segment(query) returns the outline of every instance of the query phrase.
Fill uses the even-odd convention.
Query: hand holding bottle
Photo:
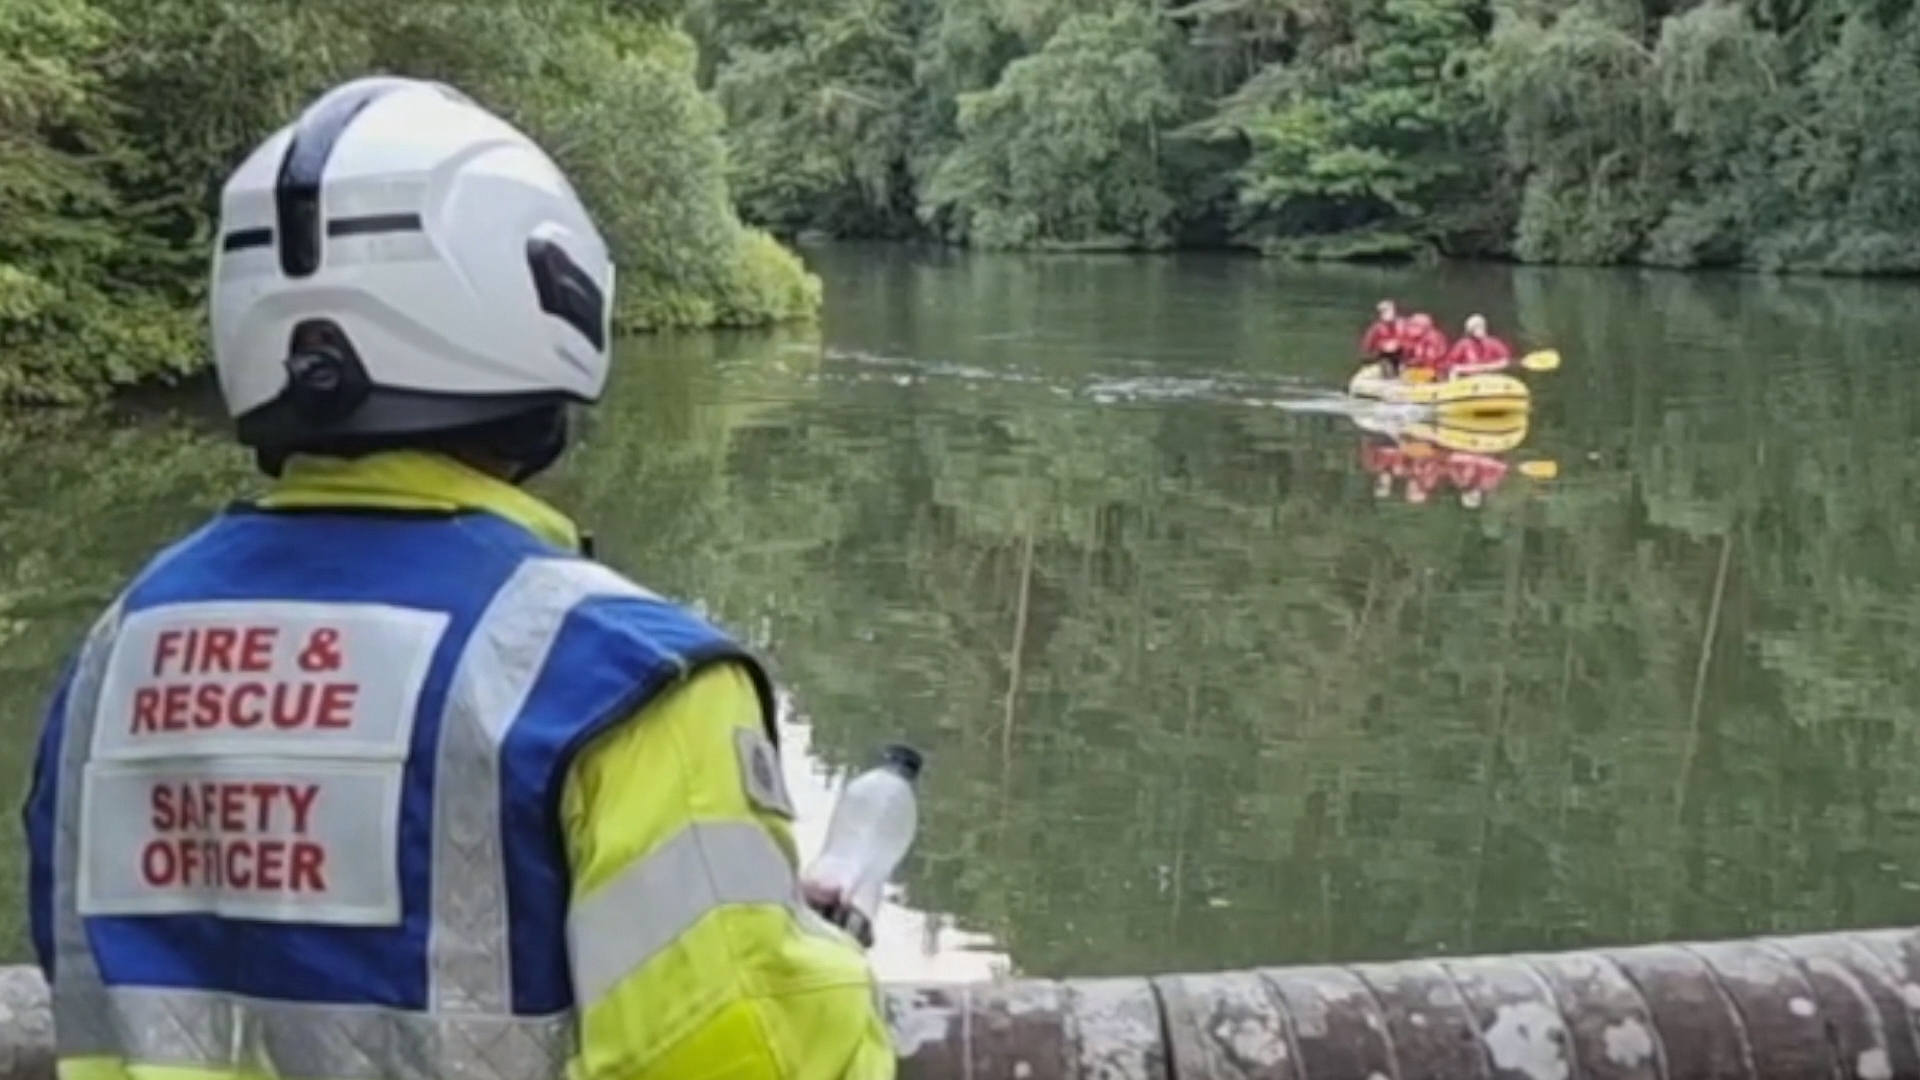
[[[801,876],[802,890],[807,903],[829,920],[850,932],[864,947],[873,944],[872,926],[882,900],[883,889],[910,848],[917,830],[917,805],[914,786],[923,765],[923,756],[908,746],[896,745],[884,748],[879,765],[850,781],[835,807],[821,853]]]

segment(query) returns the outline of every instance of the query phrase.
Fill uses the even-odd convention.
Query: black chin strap
[[[542,424],[537,429],[531,426],[526,430],[524,444],[515,446],[514,465],[510,478],[514,484],[523,483],[549,468],[558,460],[568,442],[569,428],[565,409],[555,408],[537,415]]]

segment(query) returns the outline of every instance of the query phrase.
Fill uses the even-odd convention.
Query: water
[[[1911,285],[1600,272],[1288,268],[1229,258],[963,258],[850,246],[812,253],[828,282],[830,316],[819,331],[635,341],[584,446],[545,491],[592,526],[607,558],[664,591],[692,598],[773,654],[791,694],[785,747],[808,846],[818,844],[834,783],[889,740],[927,750],[919,840],[875,955],[887,976],[1086,975],[1906,924],[1920,914],[1920,649],[1920,481],[1919,303]],[[184,418],[142,408],[103,425],[11,418],[0,430],[0,677],[0,749],[24,769],[40,697],[73,640],[129,568],[251,482],[244,459]],[[1358,324],[1383,294],[1457,322],[1477,309],[1524,348],[1559,347],[1564,370],[1530,378],[1538,404],[1505,475],[1477,509],[1444,482],[1417,504],[1367,471],[1392,438],[1368,434],[1324,394],[1345,379]],[[24,956],[15,902],[0,932]]]

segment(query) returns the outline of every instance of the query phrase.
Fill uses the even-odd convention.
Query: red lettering
[[[325,874],[326,851],[323,845],[310,841],[236,839],[162,838],[147,842],[140,855],[142,880],[151,888],[219,888],[255,892],[324,893],[327,889]]]
[[[150,821],[153,829],[158,832],[168,832],[174,829],[177,812],[173,799],[174,789],[169,785],[155,785],[150,792]]]
[[[172,731],[186,730],[188,726],[188,713],[191,703],[192,684],[171,684],[161,688],[161,711],[160,722],[163,730]]]
[[[250,845],[254,871],[259,879],[257,887],[262,889],[281,890],[286,888],[284,857],[286,853],[286,842],[275,840],[262,842],[256,845]],[[240,845],[232,846],[236,855],[240,851]]]
[[[271,670],[274,648],[277,642],[278,628],[270,626],[247,627],[242,633],[241,656],[238,670],[249,673],[263,673]]]
[[[219,831],[230,833],[236,833],[248,830],[247,799],[248,792],[244,786],[235,784],[221,784],[217,789]]]
[[[227,720],[234,728],[245,730],[256,726],[264,720],[265,708],[259,701],[267,696],[267,688],[259,683],[244,683],[233,687],[230,692],[227,705]]]
[[[291,858],[290,874],[292,891],[321,893],[327,890],[324,874],[325,848],[321,845],[311,841],[297,841],[290,844]]]
[[[269,831],[272,821],[271,804],[277,794],[283,791],[292,799],[299,790],[292,786],[269,782],[248,784],[245,788],[254,801],[257,811],[254,828],[262,832]],[[296,824],[293,831],[304,832],[303,827],[298,823],[304,821],[304,815],[296,802],[294,806]],[[310,789],[318,785],[308,785]]]
[[[245,856],[252,846],[243,841],[229,841],[224,845],[222,868],[225,884],[238,889],[249,889],[255,886],[255,867],[248,865]],[[271,887],[264,872],[260,876],[260,887]]]
[[[153,785],[149,797],[151,826],[159,833],[213,831],[225,834],[260,833],[279,831],[302,836],[310,832],[310,817],[321,789],[318,783],[295,784],[276,781],[223,781],[207,780]]]
[[[318,784],[308,784],[301,787],[286,785],[284,789],[287,796],[293,819],[292,831],[298,835],[305,835],[308,831],[309,813],[316,799],[320,789]]]
[[[142,851],[141,870],[143,880],[149,887],[162,888],[172,885],[178,869],[174,848],[168,840],[156,839],[149,842]]]
[[[329,683],[321,687],[319,704],[314,725],[319,728],[341,729],[351,725],[359,687],[358,683]]]
[[[134,697],[132,727],[132,733],[143,733],[158,730],[159,722],[158,718],[160,701],[160,694],[158,688],[147,686],[136,689]]]
[[[136,688],[133,697],[130,730],[136,734],[222,729],[247,730],[267,725],[280,730],[342,730],[353,726],[360,687],[359,682],[288,682],[184,682]]]
[[[240,636],[230,627],[216,627],[205,630],[203,638],[199,671],[204,672],[232,672],[233,659],[232,655]]]
[[[179,802],[180,810],[176,827],[180,831],[199,831],[205,829],[208,816],[206,809],[204,785],[182,785],[179,794]]]
[[[168,674],[261,674],[272,670],[279,629],[273,626],[218,627],[165,629],[156,635],[151,664],[151,674],[156,677]]]
[[[310,683],[301,683],[290,686],[284,683],[275,685],[272,700],[272,722],[275,727],[285,730],[299,728],[309,722],[312,716],[315,693],[315,687]],[[297,698],[290,700],[289,690],[297,692]]]
[[[206,729],[217,727],[221,720],[224,687],[217,683],[203,683],[195,687],[192,726],[198,729]]]
[[[183,631],[169,629],[163,631],[157,636],[152,664],[152,674],[156,677],[164,673],[168,661],[180,657],[185,643]]]

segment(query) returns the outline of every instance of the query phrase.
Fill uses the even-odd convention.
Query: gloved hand
[[[847,902],[843,891],[839,886],[822,883],[803,877],[801,881],[802,894],[809,907],[833,924],[849,932],[863,947],[870,948],[873,943],[872,927],[868,919]]]

